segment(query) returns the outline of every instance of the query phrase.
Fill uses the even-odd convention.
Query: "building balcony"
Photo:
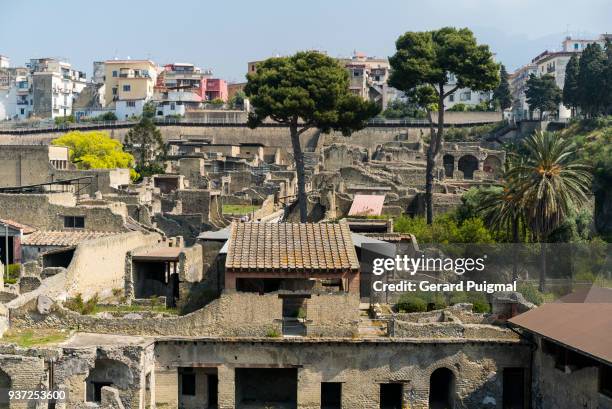
[[[147,79],[152,78],[147,74],[140,74],[136,75],[132,73],[120,73],[119,76],[121,78],[127,78],[131,79],[138,78],[145,78]]]

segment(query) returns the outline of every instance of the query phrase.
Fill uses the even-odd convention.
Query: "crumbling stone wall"
[[[0,376],[7,376],[10,382],[10,390],[34,390],[48,387],[45,370],[45,365],[43,357],[35,356],[28,356],[24,354],[13,354],[10,352],[26,352],[24,351],[8,351],[9,355],[0,350],[0,369],[4,374],[0,374]],[[9,406],[4,402],[2,407],[13,409],[19,409],[34,408],[36,403],[33,401],[22,400],[20,401],[12,401]],[[3,390],[3,395],[6,396],[8,391]]]
[[[356,333],[359,319],[359,298],[357,294],[313,294],[307,301],[307,334],[310,336],[343,336],[350,337]]]
[[[369,158],[369,153],[367,149],[359,146],[344,144],[334,143],[328,146],[327,146],[322,149],[322,164],[325,170],[334,171],[332,170],[337,170],[343,167],[352,166],[356,163],[366,162]]]
[[[90,374],[95,371],[106,380],[112,382],[125,409],[131,409],[144,408],[144,403],[146,390],[145,383],[146,374],[153,373],[153,346],[151,342],[147,344],[122,344],[74,347],[65,347],[62,354],[56,361],[54,367],[54,382],[58,388],[67,389],[67,400],[59,404],[58,409],[78,409],[91,407],[92,403],[87,403],[86,380]],[[115,401],[112,397],[107,395],[102,401]]]
[[[121,203],[114,203],[102,206],[74,206],[74,201],[69,199],[63,194],[0,194],[0,218],[10,219],[43,230],[64,230],[64,216],[85,216],[85,230],[109,232],[116,232],[127,231],[125,225],[127,213],[127,207]],[[62,202],[71,203],[68,205],[59,205],[57,199]]]
[[[297,403],[298,408],[316,409],[321,407],[320,382],[342,382],[342,408],[373,409],[380,407],[380,383],[395,382],[403,384],[404,407],[428,409],[429,379],[434,370],[444,367],[452,371],[456,378],[455,408],[500,408],[502,404],[503,384],[501,373],[504,367],[529,367],[529,346],[515,340],[483,341],[421,341],[383,342],[375,340],[327,340],[306,339],[259,340],[255,343],[236,340],[208,340],[204,342],[177,340],[159,340],[156,345],[158,380],[160,372],[167,372],[181,366],[214,366],[218,368],[219,384],[219,409],[235,408],[235,368],[298,368]],[[157,402],[172,402],[174,390],[166,384],[163,389],[171,394],[157,390]]]
[[[49,314],[40,314],[36,309],[36,299],[31,300],[18,308],[11,310],[10,321],[13,328],[77,328],[84,332],[135,335],[154,335],[211,336],[264,337],[271,329],[280,333],[282,313],[282,302],[276,295],[264,296],[247,293],[226,293],[203,308],[187,315],[172,317],[143,317],[139,319],[129,318],[109,318],[97,316],[81,315],[55,304]]]
[[[612,407],[612,399],[603,395],[598,392],[599,385],[598,366],[589,366],[576,370],[566,371],[556,368],[554,356],[544,352],[541,337],[535,337],[533,368],[533,381],[532,404],[534,408],[541,409],[574,408],[605,408]]]

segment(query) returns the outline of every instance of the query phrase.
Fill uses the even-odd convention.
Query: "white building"
[[[566,67],[572,55],[579,54],[590,44],[596,43],[603,47],[607,39],[611,39],[611,35],[603,34],[595,39],[586,39],[574,38],[567,36],[562,42],[561,51],[545,51],[537,56],[528,64],[520,68],[510,76],[511,90],[513,97],[513,115],[516,120],[529,119],[529,108],[525,96],[526,82],[531,74],[538,76],[549,74],[553,76],[557,85],[560,89],[564,89]],[[571,110],[566,107],[561,103],[558,108],[558,118],[563,120],[571,117]]]
[[[9,68],[10,66],[10,61],[9,57],[2,55],[0,55],[0,68]]]
[[[444,99],[444,107],[446,111],[458,104],[462,104],[471,107],[477,106],[483,102],[489,102],[492,97],[492,91],[480,92],[482,91],[474,91],[468,88],[459,88]],[[451,73],[449,76],[449,82],[444,87],[444,93],[448,92],[457,86],[456,76]]]
[[[530,119],[529,112],[529,107],[525,93],[527,87],[526,83],[531,74],[537,74],[538,66],[533,63],[522,66],[509,76],[510,93],[511,92],[513,104],[512,107],[512,114],[514,119],[519,121],[522,120],[526,120]]]

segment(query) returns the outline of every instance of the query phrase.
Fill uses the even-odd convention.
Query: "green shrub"
[[[526,300],[534,304],[539,305],[543,303],[544,297],[542,293],[538,290],[536,286],[527,282],[519,283],[517,287],[518,292],[520,292]]]
[[[476,313],[487,313],[491,312],[491,307],[489,303],[487,302],[478,301],[474,301],[473,304],[472,311]]]
[[[428,303],[428,310],[438,310],[446,308],[448,304],[444,295],[439,293],[435,293],[431,298]]]
[[[99,301],[99,298],[97,292],[96,294],[84,303],[83,310],[82,308],[81,314],[84,315],[89,315],[95,312],[95,310]]]
[[[269,329],[266,334],[266,337],[272,338],[276,338],[281,337],[281,335],[279,331],[275,328],[273,329]]]
[[[449,304],[452,305],[463,303],[469,303],[468,295],[466,292],[462,291],[458,291],[450,294],[449,300]]]
[[[5,284],[16,284],[19,279],[20,275],[21,265],[19,264],[9,264],[8,267],[8,278],[6,275],[6,270],[3,269],[0,273],[1,274],[3,274]]]
[[[487,313],[491,311],[491,307],[485,294],[478,292],[470,292],[466,293],[468,302],[473,304],[472,311],[476,313]]]
[[[65,307],[69,309],[82,315],[89,315],[95,312],[97,305],[99,301],[99,297],[97,293],[85,302],[83,299],[81,294],[79,293],[72,299],[67,300],[64,304]]]
[[[64,304],[65,307],[71,310],[79,313],[83,310],[84,304],[84,302],[81,294],[79,292],[74,298],[66,300]]]
[[[398,312],[410,313],[415,312],[423,312],[427,311],[427,302],[421,298],[417,296],[410,294],[405,294],[400,297],[395,307]]]
[[[300,307],[298,310],[297,314],[297,318],[300,319],[305,319],[306,317],[306,311],[305,309]]]

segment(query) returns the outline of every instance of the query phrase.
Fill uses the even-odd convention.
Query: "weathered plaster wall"
[[[112,203],[108,206],[74,206],[75,202],[71,195],[60,194],[0,194],[0,218],[10,219],[43,230],[64,230],[64,216],[85,216],[85,230],[112,232],[126,231],[125,224],[127,213],[127,207],[122,203]]]
[[[209,339],[202,340],[158,341],[156,348],[158,379],[160,373],[168,373],[180,366],[213,366],[218,368],[219,380],[219,409],[236,408],[234,374],[236,368],[298,368],[297,407],[311,409],[320,408],[320,382],[342,382],[342,408],[371,409],[379,408],[379,389],[381,383],[398,382],[404,385],[404,403],[406,407],[424,409],[428,407],[429,377],[436,368],[445,367],[452,371],[456,379],[455,408],[502,408],[503,381],[501,372],[504,367],[529,367],[529,345],[514,342],[438,342],[422,341],[412,342],[322,341],[279,340],[244,342],[228,340],[221,342]],[[168,394],[157,391],[158,402],[173,402],[175,390],[166,383],[164,389]]]

